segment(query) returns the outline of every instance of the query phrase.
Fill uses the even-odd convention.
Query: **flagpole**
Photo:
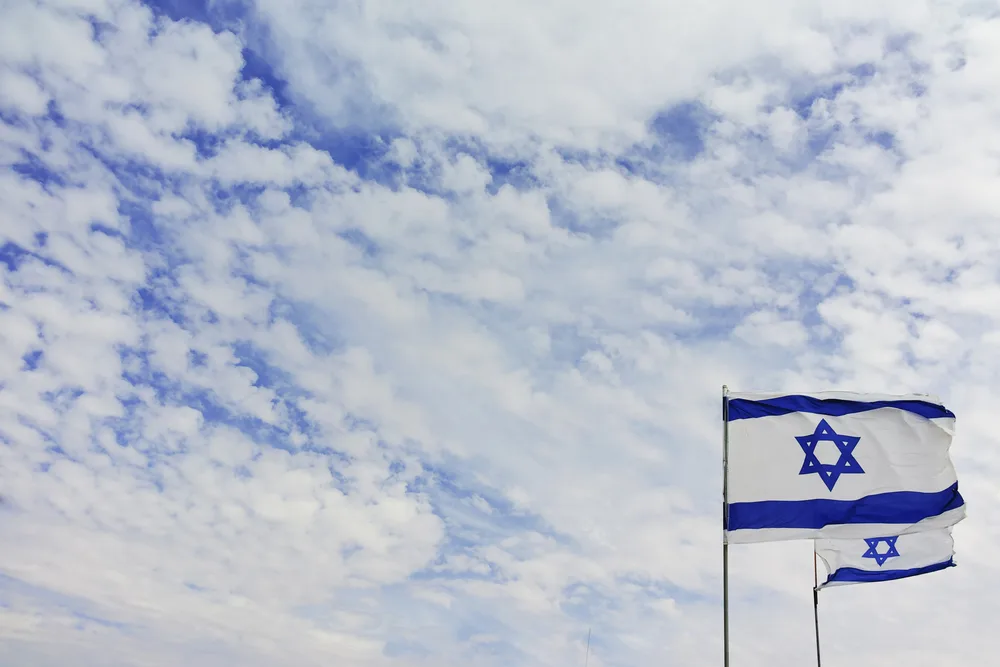
[[[816,647],[817,667],[821,667],[820,635],[819,632],[818,607],[818,567],[817,562],[818,558],[815,549],[815,540],[814,543],[814,584],[813,595],[814,617]]]
[[[723,402],[723,543],[722,547],[723,555],[723,628],[724,658],[724,667],[729,667],[729,605],[728,582],[728,542],[726,534],[728,523],[728,457],[729,435],[728,429],[729,389],[724,384],[722,388]]]

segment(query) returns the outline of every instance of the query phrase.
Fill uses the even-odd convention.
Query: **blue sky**
[[[984,664],[1000,575],[993,552],[1000,543],[999,457],[992,421],[1000,326],[996,167],[1000,20],[977,3],[763,2],[531,2],[248,0],[35,0],[0,4],[0,594],[0,663],[17,665],[171,665],[546,666],[582,664],[588,630],[594,667],[651,664],[717,665],[721,653],[720,388],[935,392],[959,415],[954,455],[971,516],[955,530],[959,568],[915,580],[824,592],[824,638],[831,663]],[[733,548],[733,653],[743,665],[799,665],[812,658],[810,545],[791,543]]]

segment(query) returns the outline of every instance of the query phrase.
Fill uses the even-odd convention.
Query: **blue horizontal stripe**
[[[955,566],[954,560],[950,559],[947,561],[917,568],[898,570],[886,570],[872,571],[855,568],[840,568],[827,578],[826,583],[842,582],[863,583],[895,580],[929,573]]]
[[[728,420],[732,421],[772,416],[778,416],[796,412],[802,412],[828,416],[843,416],[883,408],[891,408],[911,412],[929,419],[940,418],[954,418],[955,414],[941,405],[919,400],[875,401],[853,401],[841,399],[819,399],[814,397],[801,395],[790,395],[760,400],[736,399],[728,399]]]
[[[903,491],[869,495],[856,500],[841,500],[819,499],[796,501],[766,501],[731,503],[728,507],[728,530],[763,529],[772,528],[817,529],[830,525],[851,524],[911,524],[962,506],[964,502],[956,484],[940,492],[928,493]]]

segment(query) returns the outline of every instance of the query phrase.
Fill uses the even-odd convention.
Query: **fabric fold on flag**
[[[828,578],[819,587],[897,580],[938,571],[955,566],[953,538],[950,527],[925,532],[844,540],[815,540],[815,551],[826,567]]]
[[[950,454],[956,416],[934,397],[925,395],[898,396],[841,392],[823,392],[811,394],[731,393],[727,404],[728,438],[728,509],[724,535],[730,544],[795,539],[857,539],[880,535],[899,535],[949,527],[965,518],[965,507]]]

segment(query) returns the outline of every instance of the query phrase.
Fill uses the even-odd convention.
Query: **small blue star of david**
[[[849,436],[836,433],[824,418],[819,423],[812,434],[804,436],[795,436],[805,454],[805,459],[799,475],[816,473],[823,481],[829,490],[832,491],[841,474],[862,474],[865,472],[852,454],[861,437]],[[816,455],[817,444],[823,441],[829,441],[835,444],[840,453],[838,461],[834,464],[824,464],[820,462]]]
[[[873,558],[880,567],[890,558],[900,556],[896,546],[896,542],[899,536],[889,537],[867,538],[865,540],[869,548],[861,557],[868,558]],[[887,544],[888,550],[884,553],[879,553],[877,549],[878,545],[883,541]]]

